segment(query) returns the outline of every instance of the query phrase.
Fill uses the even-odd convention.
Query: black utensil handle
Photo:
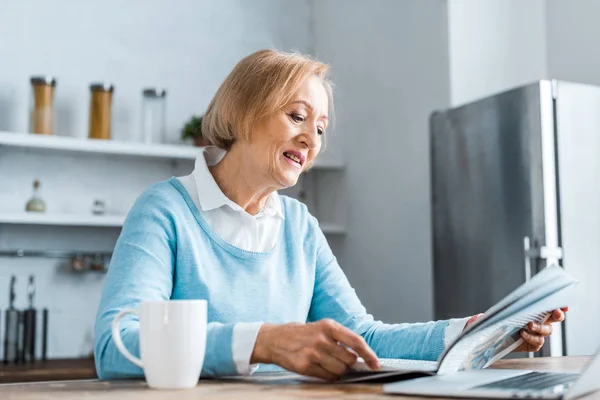
[[[24,311],[24,318],[23,341],[23,358],[25,362],[31,362],[35,361],[35,323],[36,313],[34,309],[28,309]]]
[[[10,363],[17,361],[18,346],[19,324],[19,315],[17,310],[12,310],[10,309],[5,311],[5,330],[4,353],[4,363]]]
[[[17,347],[17,363],[24,363],[25,346],[25,342],[24,340],[25,334],[24,330],[25,326],[24,320],[25,314],[23,311],[18,311]]]
[[[38,316],[37,311],[38,310],[34,309],[30,311],[34,312],[33,313],[32,322],[31,338],[30,357],[31,361],[35,361],[36,359],[36,355],[37,327],[37,320]]]
[[[5,319],[4,340],[4,345],[3,360],[4,364],[8,364],[9,360],[8,358],[9,354],[9,349],[8,351],[9,343],[8,339],[9,337],[9,312],[7,309],[5,312]]]
[[[48,337],[47,333],[48,325],[48,309],[44,308],[42,314],[43,318],[42,325],[42,355],[41,359],[44,361],[48,360],[47,359],[47,341]]]
[[[21,340],[22,346],[21,350],[22,358],[23,363],[28,361],[28,354],[29,342],[30,330],[31,328],[29,319],[28,310],[24,310],[22,313],[23,317],[22,337]]]

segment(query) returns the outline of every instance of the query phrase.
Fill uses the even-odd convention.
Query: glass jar
[[[54,94],[56,83],[56,79],[50,76],[33,76],[31,80],[30,122],[29,131],[33,133],[48,135],[53,134],[54,116]]]
[[[111,113],[112,97],[114,89],[113,85],[109,83],[95,83],[90,85],[91,96],[90,105],[89,128],[89,138],[96,139],[111,139]]]
[[[101,254],[95,254],[94,258],[93,259],[90,264],[90,270],[95,271],[102,272],[106,270],[104,258]]]
[[[75,271],[79,272],[85,270],[86,268],[86,261],[83,255],[78,253],[73,257],[71,259],[71,268]]]
[[[99,199],[95,199],[92,206],[92,214],[95,215],[104,215],[106,210],[106,204],[104,200]]]
[[[142,141],[148,144],[158,142],[166,142],[166,90],[155,88],[147,88],[143,90],[142,102],[141,133]]]
[[[36,179],[33,184],[33,194],[26,204],[25,209],[29,212],[46,212],[46,204],[41,197],[40,190],[40,182]]]

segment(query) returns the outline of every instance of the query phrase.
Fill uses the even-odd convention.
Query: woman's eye
[[[322,135],[324,132],[325,131],[321,128],[318,128],[317,131],[319,135]]]
[[[296,114],[290,114],[291,118],[296,122],[302,122],[304,121],[304,117],[302,115]]]

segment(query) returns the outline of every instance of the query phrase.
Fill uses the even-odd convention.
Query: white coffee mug
[[[141,302],[139,310],[131,309],[122,310],[114,319],[112,325],[112,336],[115,344],[124,357],[144,370],[145,377],[149,387],[159,389],[170,389],[191,388],[197,385],[202,369],[205,353],[207,333],[207,300],[172,300],[170,301],[149,301]],[[125,347],[120,336],[119,327],[119,321],[127,314],[133,314],[139,316],[139,331],[140,353],[141,359],[134,357]]]

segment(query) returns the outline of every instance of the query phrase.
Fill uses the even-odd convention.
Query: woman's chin
[[[298,177],[294,177],[293,179],[288,179],[286,182],[286,188],[288,188],[292,187],[296,185],[298,181]]]
[[[285,172],[280,175],[280,180],[279,178],[280,185],[284,187],[285,188],[289,188],[294,186],[298,183],[299,174],[289,172]]]

